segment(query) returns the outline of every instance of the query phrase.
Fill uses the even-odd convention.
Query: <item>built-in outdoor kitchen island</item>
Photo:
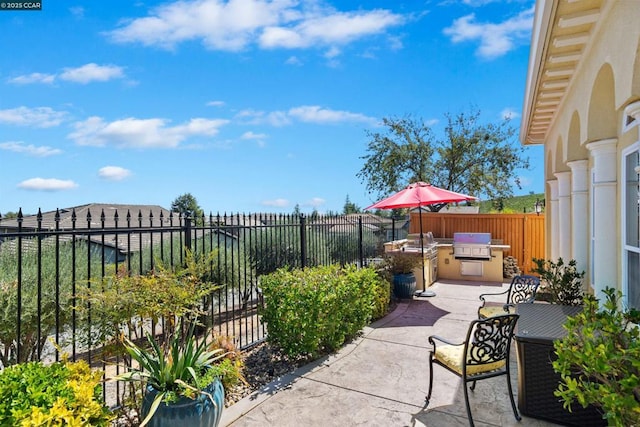
[[[419,234],[411,234],[405,239],[385,243],[385,251],[388,257],[400,252],[406,253],[410,252],[422,257],[426,285],[424,288],[422,280],[423,274],[419,267],[414,270],[417,290],[425,289],[438,280],[497,282],[503,282],[503,253],[511,248],[497,241],[492,241],[490,233],[454,233],[454,239],[434,239],[431,233],[424,233],[424,255],[420,243]]]
[[[510,245],[499,244],[491,239],[491,233],[454,233],[453,240],[437,242],[439,279],[503,282],[503,252],[509,250]]]

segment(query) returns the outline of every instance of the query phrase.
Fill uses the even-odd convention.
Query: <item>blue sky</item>
[[[486,122],[495,122],[510,114],[514,128],[519,128],[525,86],[533,12],[533,0],[354,1],[276,0],[91,1],[42,0],[42,11],[0,11],[0,35],[3,47],[0,57],[0,214],[19,209],[28,214],[90,203],[158,204],[167,208],[176,197],[189,191],[207,212],[291,212],[297,203],[303,212],[342,211],[346,197],[362,208],[376,202],[356,175],[362,167],[367,144],[366,130],[377,131],[382,117],[413,115],[429,123],[440,137],[446,113],[458,113],[477,106]],[[520,174],[524,187],[515,194],[543,191],[542,147],[527,148],[533,168]]]

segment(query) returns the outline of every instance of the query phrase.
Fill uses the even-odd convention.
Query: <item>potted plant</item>
[[[185,334],[180,333],[184,325],[178,327],[166,346],[161,346],[147,333],[148,347],[140,347],[128,339],[123,337],[125,350],[138,365],[127,372],[118,376],[117,379],[130,382],[141,382],[146,386],[140,416],[142,420],[141,427],[147,425],[156,427],[181,425],[188,426],[217,426],[224,406],[224,389],[217,370],[212,367],[227,355],[222,348],[212,350],[204,338],[198,343],[195,336],[196,323],[192,322]]]
[[[621,293],[612,288],[606,288],[603,292],[606,300],[602,304],[592,295],[585,296],[583,309],[580,313],[568,318],[564,326],[568,333],[565,338],[554,343],[557,359],[553,363],[553,368],[561,377],[561,381],[555,394],[569,411],[576,402],[585,408],[590,404],[600,408],[606,422],[612,426],[640,426],[640,327],[640,311],[632,308],[628,309],[621,308]]]
[[[542,283],[535,299],[563,305],[569,305],[573,306],[582,305],[584,296],[583,283],[585,272],[578,272],[576,265],[576,260],[570,260],[566,265],[562,257],[556,262],[548,260],[533,258],[535,266],[532,271],[540,276]]]
[[[421,265],[422,258],[416,254],[399,251],[391,254],[387,256],[386,261],[388,268],[392,275],[392,279],[394,294],[399,298],[411,298],[416,289],[416,279],[413,270]]]

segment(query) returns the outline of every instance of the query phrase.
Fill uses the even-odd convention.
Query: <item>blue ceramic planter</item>
[[[397,298],[411,298],[416,290],[416,279],[414,273],[408,273],[406,274],[394,274],[393,277],[394,293]]]
[[[167,404],[162,402],[150,421],[147,425],[151,427],[214,427],[218,426],[224,406],[224,389],[220,380],[217,379],[203,390],[212,395],[215,402],[215,406],[211,401],[207,395],[201,394],[195,399],[191,399],[184,397],[180,398],[177,402]],[[144,397],[141,411],[143,420],[146,417],[153,401],[158,392],[151,387],[147,387],[147,391]]]

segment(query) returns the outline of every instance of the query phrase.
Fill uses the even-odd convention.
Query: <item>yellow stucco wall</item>
[[[503,246],[492,246],[492,257],[490,261],[481,261],[482,265],[482,275],[463,275],[461,272],[461,263],[466,262],[454,258],[453,254],[452,245],[438,245],[438,280],[456,280],[496,282],[503,282]]]
[[[585,146],[591,142],[606,138],[616,138],[617,176],[616,206],[600,206],[596,208],[614,210],[615,223],[611,223],[610,236],[618,242],[622,240],[622,187],[621,162],[623,150],[638,141],[638,129],[623,133],[623,109],[632,102],[640,99],[639,87],[640,73],[638,56],[640,49],[640,0],[615,0],[603,3],[602,14],[591,36],[591,42],[586,48],[557,114],[545,139],[545,180],[555,180],[557,172],[570,170],[566,163],[573,160],[588,160],[590,170],[594,167],[593,160]],[[616,246],[617,278],[611,285],[622,283],[622,246],[619,242]],[[553,226],[547,226],[547,253],[551,252],[551,241],[559,237],[553,235]],[[584,221],[592,221],[592,208],[585,213]],[[553,197],[548,186],[546,192],[547,200]],[[594,196],[589,188],[589,201]],[[563,229],[558,233],[572,233]],[[578,133],[580,141],[575,141]],[[548,221],[555,220],[548,216]]]

